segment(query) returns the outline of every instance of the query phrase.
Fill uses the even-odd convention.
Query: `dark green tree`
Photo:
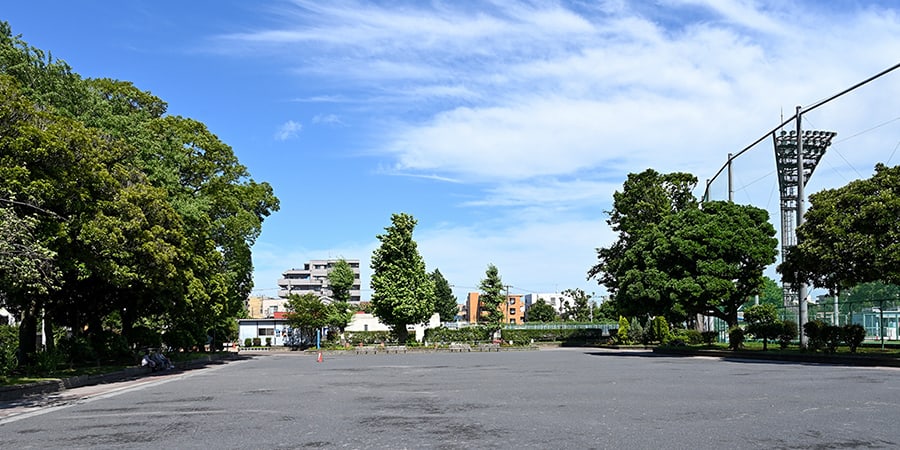
[[[340,258],[334,265],[328,273],[328,287],[331,292],[331,298],[336,302],[349,302],[350,298],[350,293],[355,280],[355,276],[353,271],[346,259]]]
[[[456,298],[452,292],[451,286],[438,269],[436,269],[430,275],[434,284],[435,290],[435,312],[439,314],[441,322],[449,322],[453,321],[459,311],[459,306]]]
[[[422,323],[432,315],[434,310],[434,285],[425,268],[425,264],[417,249],[417,245],[413,238],[413,231],[417,221],[411,216],[404,213],[392,214],[392,225],[386,228],[386,233],[376,236],[382,245],[374,251],[371,261],[372,277],[370,284],[373,291],[371,302],[375,315],[392,328],[399,341],[405,343],[408,337],[407,325]]]
[[[625,304],[646,314],[668,316],[674,309],[689,314],[708,314],[722,319],[730,326],[737,325],[737,311],[747,298],[759,292],[763,282],[763,269],[775,261],[778,246],[774,228],[768,220],[768,212],[759,208],[727,202],[707,202],[702,209],[689,209],[663,218],[659,225],[642,233],[641,237],[628,249],[622,262],[623,276],[619,279],[622,289],[616,299],[621,309]]]
[[[485,278],[480,281],[479,288],[481,292],[479,299],[484,314],[478,319],[490,329],[494,331],[500,328],[504,315],[501,306],[505,306],[506,300],[504,293],[504,286],[497,267],[489,263],[485,273]]]
[[[648,169],[638,174],[629,174],[621,190],[614,193],[612,210],[606,213],[610,215],[607,223],[619,236],[610,246],[597,249],[598,263],[588,271],[588,278],[594,278],[616,297],[619,312],[631,316],[647,314],[650,309],[659,310],[666,309],[670,318],[679,321],[684,312],[676,309],[674,302],[659,298],[656,292],[643,293],[640,287],[630,286],[634,277],[625,278],[628,271],[633,269],[627,253],[640,239],[653,230],[664,218],[685,210],[697,209],[697,202],[691,193],[697,182],[697,178],[690,174],[677,172],[668,174],[661,174],[652,169]]]
[[[305,335],[311,336],[315,335],[316,331],[323,328],[329,324],[329,320],[333,318],[329,306],[322,302],[316,294],[310,293],[301,295],[293,294],[289,296],[286,305],[289,311],[286,315],[287,320],[291,327],[302,330]]]
[[[854,181],[841,188],[824,190],[810,195],[805,221],[797,230],[798,245],[785,255],[784,262],[778,269],[785,281],[792,282],[799,280],[833,291],[842,290],[858,284],[877,281],[889,284],[900,284],[900,222],[896,221],[900,213],[900,166],[890,167],[877,163],[874,175],[868,179]]]
[[[526,312],[526,322],[554,322],[558,320],[558,315],[552,306],[546,303],[543,299],[539,299],[528,308]]]
[[[767,350],[767,344],[769,340],[777,339],[779,335],[783,333],[783,327],[781,323],[778,319],[778,313],[776,307],[769,303],[762,303],[749,307],[744,313],[744,319],[747,324],[746,331],[756,337],[763,340],[763,351]]]

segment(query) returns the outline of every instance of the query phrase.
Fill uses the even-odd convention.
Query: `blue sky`
[[[390,1],[386,2],[246,1],[61,2],[33,0],[5,4],[0,14],[28,42],[69,63],[81,76],[125,79],[169,102],[169,113],[198,119],[229,145],[257,181],[269,181],[281,201],[281,210],[268,219],[254,249],[256,293],[273,295],[281,272],[311,259],[341,257],[363,260],[363,285],[368,288],[370,255],[393,212],[406,212],[418,218],[415,236],[429,271],[438,267],[461,298],[478,285],[489,262],[495,264],[511,292],[522,293],[581,288],[599,295],[606,291],[584,275],[595,262],[595,247],[608,245],[615,237],[604,221],[613,195],[629,173],[649,169],[693,172],[704,183],[733,154],[770,130],[799,105],[810,105],[900,61],[900,7],[893,2],[688,0],[632,1]],[[804,127],[839,132],[807,188],[808,193],[870,176],[875,162],[899,163],[900,140],[900,71],[806,115]],[[776,226],[780,220],[772,142],[767,140],[735,161],[735,200],[768,209]],[[723,176],[712,186],[713,199],[727,198]]]

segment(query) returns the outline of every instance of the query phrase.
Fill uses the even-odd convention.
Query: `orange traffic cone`
[[[322,352],[318,352],[317,361],[319,363],[323,362],[323,356]]]

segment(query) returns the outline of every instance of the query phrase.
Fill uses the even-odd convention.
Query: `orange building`
[[[524,323],[525,313],[525,306],[522,294],[511,294],[507,295],[506,302],[499,306],[504,318],[503,322],[509,324],[520,324]],[[467,296],[466,302],[464,306],[464,317],[470,323],[477,323],[481,317],[487,313],[483,309],[480,301],[478,292],[470,292]]]

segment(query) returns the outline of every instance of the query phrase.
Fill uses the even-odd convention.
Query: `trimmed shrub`
[[[823,349],[826,343],[825,327],[828,326],[824,321],[819,320],[815,320],[806,323],[803,326],[804,333],[808,339],[807,344],[808,349],[814,352]]]
[[[866,330],[861,324],[851,324],[849,325],[844,325],[841,330],[842,338],[844,342],[848,345],[851,353],[855,353],[866,337]]]
[[[246,347],[251,347],[253,343],[253,342],[252,338],[248,338],[250,337],[246,338],[245,337],[244,344],[242,344]]]
[[[792,341],[796,339],[798,334],[798,328],[797,323],[791,320],[781,321],[781,328],[777,338],[781,350],[786,349]]]
[[[745,334],[743,329],[739,326],[735,325],[730,328],[728,332],[729,338],[729,347],[733,350],[738,350],[743,348],[743,344],[745,339]]]
[[[630,343],[631,339],[629,331],[629,322],[626,317],[620,316],[618,323],[618,331],[616,335],[616,343],[621,344],[626,344]]]
[[[253,339],[252,337],[252,342],[253,346],[257,347],[261,346],[262,342],[262,341],[260,337],[254,337]]]
[[[503,341],[510,341],[520,344],[525,344],[532,341],[539,342],[561,342],[564,344],[577,345],[600,342],[606,340],[602,333],[602,329],[541,329],[519,330],[503,329],[501,332]]]
[[[355,331],[345,333],[345,341],[351,345],[368,345],[381,343],[391,341],[391,333],[388,331]]]
[[[823,339],[825,344],[825,348],[828,353],[836,353],[837,349],[841,342],[842,338],[842,333],[840,327],[835,326],[831,325],[826,325],[822,331],[823,335]]]
[[[660,344],[664,344],[670,340],[672,336],[669,326],[664,316],[656,316],[645,328],[644,332],[647,336],[647,340],[653,342],[659,342]]]
[[[424,340],[430,343],[439,343],[446,344],[456,342],[460,343],[482,341],[486,341],[490,340],[491,331],[487,327],[479,326],[469,327],[456,329],[452,329],[443,327],[429,329],[425,331]],[[503,331],[504,339],[507,332]]]
[[[705,331],[700,333],[699,333],[703,343],[709,346],[718,340],[718,331]]]
[[[644,329],[636,317],[632,318],[629,324],[629,334],[628,332],[629,340],[633,343],[637,343],[646,344],[648,340]]]

